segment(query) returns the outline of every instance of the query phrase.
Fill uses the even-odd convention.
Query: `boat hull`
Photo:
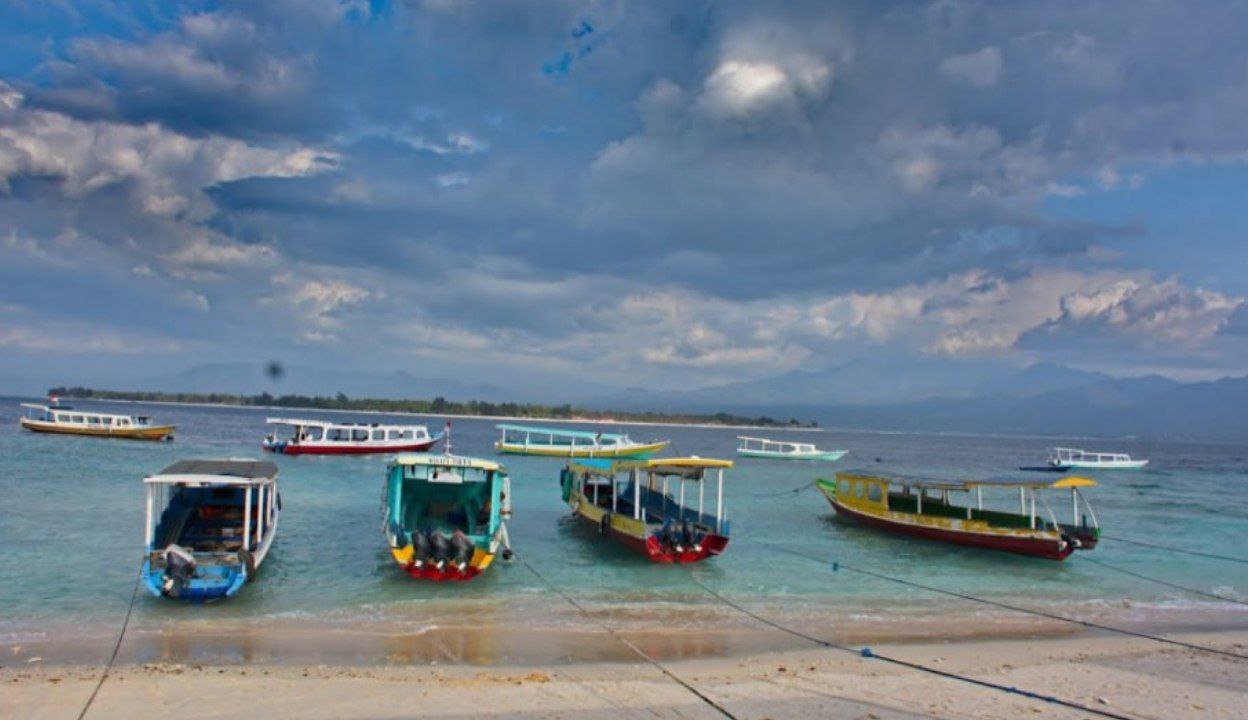
[[[697,547],[677,549],[663,544],[658,536],[648,532],[645,525],[638,520],[607,512],[585,501],[575,511],[576,515],[585,525],[628,549],[645,557],[652,562],[666,564],[677,564],[698,562],[725,552],[729,540],[728,536],[712,533],[705,534]],[[608,518],[604,524],[603,517]]]
[[[588,458],[645,458],[663,450],[669,445],[669,441],[654,443],[632,445],[620,448],[580,449],[565,445],[526,445],[522,443],[505,443],[497,440],[493,446],[497,453],[508,454],[555,457]]]
[[[865,526],[912,537],[983,549],[988,549],[1046,559],[1062,561],[1076,549],[1074,545],[1057,537],[1048,537],[1023,532],[993,533],[969,531],[956,528],[879,516],[849,507],[839,501],[820,485],[820,490],[838,515],[852,520]]]
[[[1109,462],[1100,463],[1096,462],[1073,461],[1067,462],[1050,464],[1050,468],[1056,471],[1067,471],[1073,469],[1100,470],[1119,470],[1140,469],[1146,466],[1150,460],[1140,460]]]
[[[439,438],[431,439],[414,443],[397,444],[355,445],[348,443],[316,444],[308,443],[293,443],[282,441],[262,443],[262,448],[266,451],[278,454],[295,455],[352,455],[375,454],[394,454],[404,452],[425,452],[438,442]]]
[[[497,546],[489,552],[475,547],[473,557],[463,571],[450,562],[439,568],[433,563],[426,562],[418,564],[413,562],[414,550],[410,544],[403,548],[392,548],[391,552],[396,562],[405,573],[413,579],[437,582],[472,580],[484,573],[492,564],[496,556]]]
[[[154,441],[163,441],[172,439],[176,427],[172,425],[165,425],[122,428],[96,428],[69,426],[59,423],[52,423],[26,418],[20,418],[20,426],[30,431],[42,433]]]
[[[847,451],[824,451],[813,453],[789,453],[738,449],[737,454],[742,457],[761,459],[812,461],[834,462],[846,455]]]

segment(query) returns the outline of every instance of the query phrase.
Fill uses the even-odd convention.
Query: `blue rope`
[[[856,654],[865,659],[874,659],[919,671],[975,685],[1037,700],[1116,720],[1137,720],[1132,717],[1102,710],[1057,697],[992,682],[877,653],[869,647],[865,646],[859,649],[822,639],[788,627],[754,613],[724,596],[690,575],[690,580],[712,596],[731,607],[759,622],[791,635],[827,648]]]
[[[1126,629],[1010,604],[935,587],[836,562],[828,563],[834,572],[843,569],[903,585],[1009,610],[1105,631],[1154,641],[1238,659],[1248,660],[1248,655],[1223,650]],[[781,546],[772,544],[776,550],[824,564],[825,560]]]

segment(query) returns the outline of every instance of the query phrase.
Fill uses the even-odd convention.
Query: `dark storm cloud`
[[[1241,162],[1248,150],[1248,53],[1240,10],[1168,2],[1002,5],[975,2],[801,3],[291,2],[223,2],[118,24],[71,15],[52,33],[54,10],[31,11],[31,27],[54,38],[26,70],[0,79],[0,188],[10,253],[44,265],[38,285],[58,312],[74,312],[53,273],[113,299],[92,312],[138,318],[138,326],[177,335],[189,325],[208,339],[246,334],[274,347],[351,345],[379,327],[405,327],[447,352],[513,347],[565,357],[595,373],[609,363],[757,372],[782,356],[795,362],[860,339],[926,353],[1009,353],[1020,340],[1039,353],[1078,324],[1064,315],[1063,292],[1099,297],[1125,279],[1141,284],[1137,296],[1201,319],[1192,339],[1211,343],[1206,323],[1237,300],[1125,264],[1103,244],[1147,232],[1140,224],[1053,217],[1047,201],[1127,186],[1172,163]],[[607,329],[628,335],[648,326],[659,336],[655,353],[586,355]],[[1133,350],[1144,325],[1100,319],[1096,328]],[[165,316],[127,282],[178,298]],[[71,235],[94,248],[91,265],[56,242]],[[1041,289],[1039,279],[1057,277],[1062,292]]]

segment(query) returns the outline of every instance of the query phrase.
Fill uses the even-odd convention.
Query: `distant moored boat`
[[[275,431],[263,440],[262,448],[267,451],[281,454],[296,455],[304,454],[331,455],[413,452],[427,451],[444,436],[431,436],[424,425],[361,424],[305,419],[269,418],[265,421],[271,425],[293,427],[290,437],[280,438]]]
[[[91,412],[53,403],[48,405],[24,403],[25,415],[18,421],[21,427],[34,432],[157,441],[173,440],[175,425],[153,425],[149,417]]]
[[[818,449],[814,444],[774,440],[743,436],[737,436],[741,442],[736,451],[739,456],[766,459],[822,461],[833,462],[840,459],[848,453],[844,450],[836,450],[826,451]]]
[[[498,424],[497,428],[502,432],[500,438],[494,445],[496,451],[501,453],[527,455],[584,458],[602,458],[647,457],[666,448],[671,443],[667,441],[637,442],[623,434],[547,428],[508,424]]]
[[[1148,464],[1149,460],[1133,460],[1130,455],[1123,453],[1110,453],[1090,452],[1079,449],[1055,447],[1047,461],[1047,465],[1052,469],[1061,471],[1074,468],[1089,469],[1137,469],[1142,468]]]

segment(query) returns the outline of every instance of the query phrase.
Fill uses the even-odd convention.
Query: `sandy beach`
[[[114,668],[87,717],[136,719],[151,717],[224,718],[242,714],[279,718],[513,717],[665,717],[704,718],[725,717],[719,711],[604,633],[596,641],[626,649],[613,661],[484,666],[470,663],[413,662],[391,656],[388,664],[233,663],[229,664],[127,663]],[[1248,718],[1248,661],[1136,639],[1098,636],[1074,636],[1055,639],[882,644],[871,647],[875,653],[1002,685],[1049,694],[1098,710],[1134,718]],[[798,649],[665,661],[664,668],[737,718],[944,718],[1095,717],[1085,712],[847,653],[810,646]],[[0,672],[0,717],[57,719],[76,717],[99,679],[100,665],[57,665],[17,660],[11,650]],[[1240,653],[1248,653],[1248,631],[1173,635],[1192,643]],[[645,650],[645,638],[635,640]]]

